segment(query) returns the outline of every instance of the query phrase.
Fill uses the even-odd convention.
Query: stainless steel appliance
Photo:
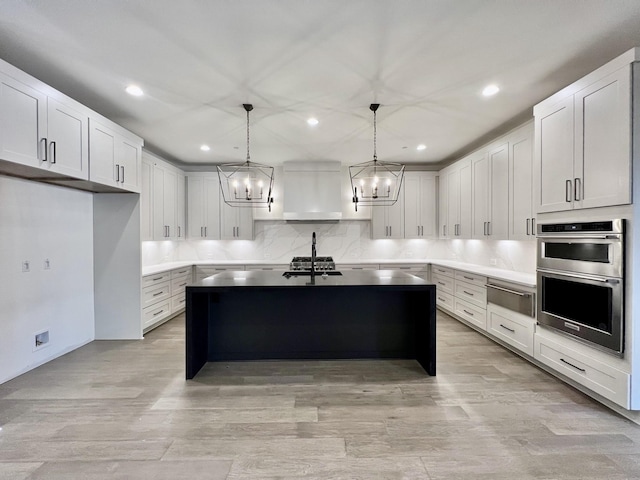
[[[553,328],[609,352],[622,356],[624,344],[624,219],[594,222],[537,224],[537,320],[539,324]]]
[[[290,263],[290,270],[295,271],[311,271],[312,265],[313,263],[315,272],[322,272],[335,270],[336,266],[332,256],[317,256],[314,264],[312,261],[312,257],[297,256],[292,259]]]
[[[535,303],[533,293],[515,289],[510,286],[501,285],[495,282],[486,284],[487,290],[487,302],[495,304],[508,309],[531,317],[535,317]]]

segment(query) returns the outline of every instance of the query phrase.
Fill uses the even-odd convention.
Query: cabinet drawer
[[[468,283],[471,283],[484,288],[487,282],[487,277],[467,272],[461,271],[455,271],[455,279],[461,281]]]
[[[475,305],[455,297],[454,298],[454,313],[463,319],[475,325],[481,329],[486,331],[486,310],[479,308]]]
[[[233,267],[213,266],[196,266],[195,273],[195,282],[200,281],[205,278],[212,275],[226,271],[237,270],[244,270],[244,266]]]
[[[163,272],[151,275],[147,275],[142,277],[142,288],[148,287],[153,285],[157,285],[170,280],[171,276],[171,272],[167,271],[168,272]]]
[[[432,274],[432,281],[436,286],[438,293],[446,293],[452,295],[454,294],[454,282],[453,278],[445,276],[438,274]]]
[[[173,295],[180,294],[180,293],[184,294],[185,292],[185,287],[189,284],[189,280],[187,277],[172,279],[171,284],[170,294]]]
[[[629,409],[629,374],[569,348],[541,335],[535,334],[535,345],[534,358],[569,378],[623,407]]]
[[[166,318],[171,314],[170,301],[168,298],[166,301],[147,307],[143,309],[143,329],[147,328],[160,321]]]
[[[186,301],[186,296],[184,292],[181,294],[175,295],[171,297],[171,310],[172,314],[175,313],[179,312],[185,309]]]
[[[143,288],[143,296],[142,304],[143,308],[154,304],[167,299],[172,295],[170,291],[171,287],[170,281],[167,281],[163,283],[158,285],[153,285]]]
[[[180,278],[186,277],[189,278],[192,276],[192,268],[191,266],[187,266],[179,269],[175,269],[171,271],[171,279]]]
[[[436,265],[432,265],[432,274],[437,274],[446,276],[454,278],[454,270],[450,268]]]
[[[453,312],[454,308],[454,299],[453,295],[446,293],[437,291],[436,294],[436,305],[448,311]]]
[[[535,320],[524,315],[490,304],[487,310],[487,331],[491,334],[512,346],[533,357],[534,343]]]
[[[454,295],[483,309],[486,309],[486,287],[481,287],[476,284],[474,284],[456,280],[455,282]]]

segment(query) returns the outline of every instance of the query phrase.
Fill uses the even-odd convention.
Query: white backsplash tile
[[[142,266],[182,260],[263,261],[288,264],[293,256],[310,256],[312,232],[317,234],[317,255],[331,256],[337,261],[345,263],[370,260],[445,259],[530,273],[535,272],[536,241],[449,240],[427,240],[411,239],[403,240],[381,239],[371,240],[371,222],[358,220],[343,220],[332,222],[255,221],[253,241],[190,240],[177,242],[142,242]]]

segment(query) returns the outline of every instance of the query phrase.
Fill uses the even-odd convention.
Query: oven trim
[[[620,357],[624,357],[624,283],[622,278],[616,278],[570,273],[559,271],[543,269],[537,269],[537,283],[538,287],[537,302],[537,323],[545,327],[549,327],[572,338],[595,348]],[[544,300],[543,277],[553,278],[600,286],[605,285],[612,290],[612,315],[611,324],[612,330],[611,334],[582,323],[547,312],[543,310]]]

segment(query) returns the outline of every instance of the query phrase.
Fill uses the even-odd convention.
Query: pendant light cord
[[[250,144],[250,139],[249,120],[249,110],[247,109],[247,155],[246,160],[248,164],[250,160],[250,152],[249,148]]]
[[[374,143],[373,158],[374,162],[377,161],[376,139],[377,135],[376,120],[376,112],[374,109],[373,113],[374,117],[374,123],[373,121],[374,129],[374,133],[373,137]]]

